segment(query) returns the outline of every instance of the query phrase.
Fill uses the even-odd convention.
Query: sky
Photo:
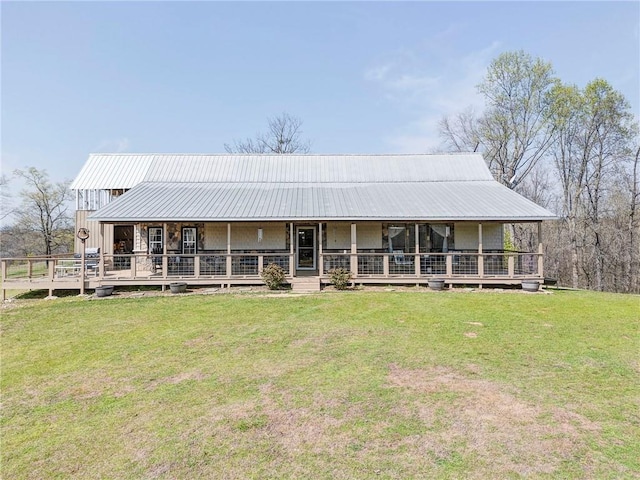
[[[413,153],[437,151],[440,141],[437,128],[439,119],[470,107],[481,110],[483,102],[476,89],[492,59],[506,51],[521,50],[552,63],[558,78],[581,87],[598,76],[605,79],[626,96],[636,117],[640,111],[640,1],[625,2],[126,2],[0,2],[1,30],[0,131],[2,172],[9,175],[14,169],[32,167],[46,170],[54,181],[73,180],[91,152],[160,152],[221,153],[225,144],[266,131],[267,119],[286,112],[303,120],[303,137],[310,140],[312,153]]]

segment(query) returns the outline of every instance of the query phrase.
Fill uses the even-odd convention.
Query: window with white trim
[[[196,227],[182,227],[182,254],[196,254]]]
[[[163,227],[149,227],[148,232],[148,243],[149,253],[158,254],[163,254]]]

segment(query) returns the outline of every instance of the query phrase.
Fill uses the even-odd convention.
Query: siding
[[[454,233],[455,249],[464,250],[478,250],[478,224],[472,223],[454,223]],[[503,249],[503,228],[501,224],[483,224],[483,250],[499,250]]]

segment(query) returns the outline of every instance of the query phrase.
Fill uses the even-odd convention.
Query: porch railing
[[[319,255],[318,273],[326,277],[331,269],[341,267],[352,271],[355,278],[394,278],[401,277],[424,278],[441,277],[445,278],[500,279],[542,277],[542,254],[534,253],[506,252],[474,253],[470,252],[430,253],[338,253],[328,252]],[[157,254],[102,255],[98,258],[85,261],[85,276],[117,279],[170,278],[174,277],[199,279],[214,278],[258,278],[264,267],[271,263],[279,264],[290,276],[295,274],[295,254],[276,252],[272,253],[206,253],[191,255]],[[0,261],[2,281],[8,284],[15,280],[24,282],[77,280],[81,275],[81,261],[71,256],[6,258]]]

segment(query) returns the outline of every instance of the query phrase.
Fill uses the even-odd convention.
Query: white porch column
[[[294,277],[295,273],[295,258],[294,251],[295,247],[294,240],[294,224],[292,221],[290,224],[290,250],[289,273],[290,277]]]
[[[318,237],[319,235],[318,244],[318,272],[319,276],[323,276],[323,231],[322,222],[320,222],[319,225],[319,230]]]
[[[478,225],[478,274],[480,278],[484,277],[484,267],[483,244],[483,226],[481,222]],[[480,286],[481,289],[481,283]]]
[[[104,260],[105,248],[104,227],[104,223],[100,223],[99,233],[100,237],[100,246],[99,263],[98,267],[99,271],[99,277],[100,279],[104,278],[104,272],[105,264]]]
[[[419,234],[419,226],[417,222],[415,225],[415,255],[415,274],[416,276],[420,276],[421,272],[420,255],[419,256],[420,251]]]
[[[163,278],[166,278],[168,274],[168,261],[166,243],[167,245],[167,224],[163,222],[162,239],[162,243],[163,243],[162,247],[163,251],[162,262],[162,274]]]
[[[357,228],[356,223],[351,223],[351,252],[350,265],[350,269],[354,277],[356,277],[358,270],[357,247]]]
[[[542,223],[541,220],[538,224],[538,274],[540,278],[544,278],[543,263],[543,253],[542,230]]]
[[[228,277],[230,277],[232,273],[232,268],[231,245],[231,223],[227,223],[227,249],[226,268],[226,272]]]

